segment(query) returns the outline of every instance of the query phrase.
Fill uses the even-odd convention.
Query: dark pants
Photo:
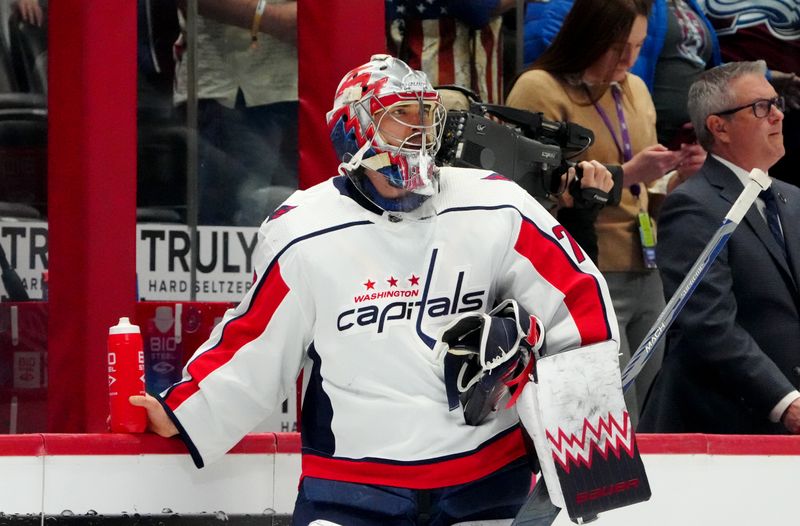
[[[414,490],[385,486],[366,485],[305,477],[301,482],[293,516],[293,526],[307,526],[312,520],[323,519],[347,526],[445,526],[464,521],[470,521],[513,518],[524,501],[531,488],[531,472],[526,460],[521,459],[492,474],[471,483],[432,490]]]

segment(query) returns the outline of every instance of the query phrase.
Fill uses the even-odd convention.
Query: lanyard
[[[621,135],[621,142],[615,131],[614,127],[608,115],[602,107],[595,101],[593,104],[595,109],[602,119],[610,134],[619,152],[622,156],[624,162],[629,161],[633,156],[630,136],[623,110],[621,90],[619,84],[613,83],[610,88],[615,104],[618,121],[620,125]],[[635,196],[639,195],[640,188],[638,184],[631,186],[630,190]]]
[[[614,127],[609,117],[603,108],[596,102],[593,103],[594,107],[604,122],[610,133],[618,150],[622,155],[625,162],[629,161],[633,156],[629,132],[625,118],[622,104],[620,88],[618,84],[611,84],[611,90],[615,103],[616,111],[621,131],[621,142],[615,131]]]

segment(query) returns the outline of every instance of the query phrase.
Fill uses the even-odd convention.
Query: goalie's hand
[[[143,396],[139,395],[134,395],[129,397],[129,401],[132,405],[145,408],[148,422],[147,429],[163,437],[170,437],[178,434],[178,429],[169,417],[160,403],[153,397],[147,394]]]

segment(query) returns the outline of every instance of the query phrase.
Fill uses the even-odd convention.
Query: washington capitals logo
[[[426,273],[393,274],[382,276],[371,276],[359,280],[358,292],[352,299],[352,306],[347,307],[337,316],[336,327],[341,332],[363,329],[382,333],[393,324],[414,324],[417,333],[421,340],[432,349],[436,340],[423,331],[423,319],[434,319],[484,309],[486,298],[486,290],[476,287],[468,287],[466,271],[461,271],[456,274],[451,289],[432,294],[430,288],[438,251],[434,248]]]
[[[633,432],[628,413],[623,411],[621,425],[610,412],[605,420],[601,415],[595,427],[588,419],[584,419],[583,428],[581,434],[568,435],[559,427],[555,438],[548,429],[546,436],[550,444],[554,460],[562,467],[565,472],[569,473],[572,466],[578,466],[583,465],[591,469],[594,453],[599,454],[603,459],[607,459],[610,451],[619,459],[623,450],[629,457],[634,458],[634,441]]]
[[[297,206],[285,205],[278,207],[268,218],[268,222],[279,218],[289,212]]]

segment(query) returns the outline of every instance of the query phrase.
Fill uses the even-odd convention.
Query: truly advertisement
[[[44,274],[48,267],[48,226],[46,222],[25,222],[0,220],[0,245],[5,261],[1,261],[3,268],[3,278],[0,282],[0,301],[7,301],[40,300],[44,298]],[[6,282],[14,271],[27,294],[27,298],[19,297],[19,292],[12,289],[10,293],[6,290]]]
[[[186,227],[177,225],[138,225],[137,230],[137,271],[140,300],[188,300],[190,296],[190,250],[193,242],[198,252],[195,289],[197,301],[239,301],[249,289],[253,281],[253,257],[257,241],[258,227],[198,227],[193,239]]]
[[[253,257],[257,241],[258,227],[198,227],[194,236],[190,235],[188,228],[182,225],[144,224],[137,226],[137,277],[139,299],[155,301],[186,301],[190,299],[190,251],[193,243],[198,250],[195,289],[197,301],[238,302],[251,286],[253,279]],[[29,299],[38,300],[45,298],[44,275],[48,267],[48,223],[42,222],[0,221],[0,243],[8,263],[8,272],[16,272]],[[4,284],[0,281],[0,300],[11,300]]]

